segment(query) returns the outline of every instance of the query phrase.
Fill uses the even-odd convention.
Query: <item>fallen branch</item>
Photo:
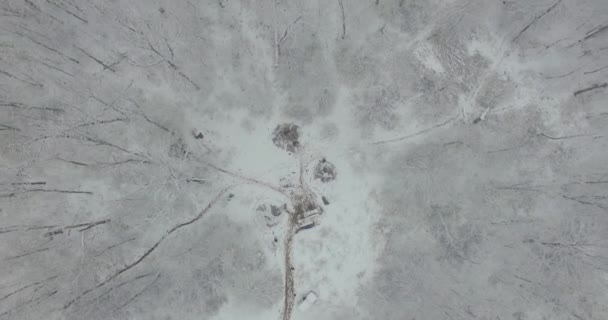
[[[3,107],[9,107],[17,109],[28,109],[46,111],[56,112],[61,113],[65,112],[65,110],[57,108],[47,107],[36,107],[28,106],[24,104],[17,102],[0,102],[0,106]]]
[[[534,24],[550,12],[562,2],[564,0],[558,0],[558,1],[546,10],[541,14],[537,16],[529,23],[513,38],[512,42],[516,41]]]
[[[129,238],[129,239],[122,241],[118,243],[112,245],[101,251],[99,254],[95,255],[95,257],[101,256],[101,255],[110,250],[121,245],[135,240],[135,238]]]
[[[585,41],[596,36],[605,31],[608,30],[608,25],[604,25],[604,26],[593,28],[595,29],[593,29],[586,33],[588,34],[580,41]]]
[[[590,74],[592,74],[600,71],[604,69],[608,68],[608,64],[607,66],[602,67],[598,69],[586,72],[584,72],[585,75]]]
[[[583,134],[564,136],[557,136],[559,137],[550,136],[544,133],[539,133],[539,135],[551,140],[563,140],[576,138],[585,137],[591,136],[589,135]]]
[[[50,189],[44,189],[38,188],[36,189],[31,189],[16,191],[10,192],[12,193],[2,194],[1,193],[0,198],[10,198],[15,196],[19,194],[30,193],[34,192],[35,193],[39,192],[42,193],[53,193],[74,194],[80,194],[93,195],[93,192],[88,191],[72,190]]]
[[[292,26],[296,24],[302,17],[303,16],[300,16],[292,22],[285,30],[283,35],[279,40],[277,44],[278,56],[280,56],[281,52],[281,45],[283,41],[287,38],[289,30],[290,30]]]
[[[103,70],[105,70],[107,69],[115,73],[115,71],[113,68],[102,61],[89,53],[83,49],[75,46],[75,48],[81,51],[82,52],[87,56],[93,60],[100,65],[103,66]]]
[[[42,88],[43,86],[42,84],[33,82],[27,81],[18,77],[13,74],[6,71],[0,70],[0,74],[12,79],[22,82],[26,84]]]
[[[429,132],[447,125],[449,124],[458,118],[458,115],[457,115],[445,121],[428,128],[419,131],[414,133],[399,137],[385,140],[382,140],[371,143],[373,145],[378,145],[383,144],[403,141]]]
[[[171,234],[186,226],[193,224],[202,218],[221,198],[224,194],[234,187],[234,185],[225,188],[220,191],[198,215],[191,219],[182,223],[176,225],[170,229],[155,243],[137,259],[118,270],[97,285],[86,290],[63,306],[65,310],[78,301],[85,295],[96,289],[101,287],[133,268],[146,259],[150,254],[154,252],[163,241]]]
[[[26,285],[0,298],[0,301],[2,301],[24,290],[34,286],[37,286],[46,282],[54,279],[58,277],[57,276],[53,276],[44,280],[35,282],[28,285]]]
[[[68,56],[65,54],[57,50],[34,39],[33,38],[23,34],[16,31],[14,31],[14,33],[33,42],[34,43],[44,48],[61,56],[66,59],[78,64],[81,62],[78,60]]]
[[[600,88],[604,88],[608,87],[608,83],[605,83],[601,84],[595,84],[590,87],[578,90],[573,93],[574,96],[576,97],[576,96],[589,91],[595,90]]]
[[[338,0],[341,11],[342,23],[342,34],[341,39],[343,39],[344,41],[346,34],[346,30],[345,13],[343,3],[343,1],[342,0]]]
[[[34,254],[41,252],[47,251],[51,248],[46,247],[48,248],[44,248],[29,252],[15,256],[14,256],[4,259],[6,261],[12,260],[20,258]]]
[[[86,24],[88,24],[88,21],[85,19],[77,15],[66,8],[53,2],[54,1],[47,0],[47,4],[48,3],[64,11],[70,15],[81,21]]]
[[[114,309],[114,312],[123,308],[129,304],[142,294],[150,287],[156,283],[159,279],[161,275],[159,273],[156,278],[137,293],[120,306],[118,308]]]

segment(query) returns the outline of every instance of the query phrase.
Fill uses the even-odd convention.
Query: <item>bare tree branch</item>
[[[234,187],[234,184],[221,190],[208,204],[198,215],[191,219],[176,225],[170,229],[137,259],[118,270],[97,285],[86,290],[76,297],[68,302],[64,307],[65,310],[82,298],[85,295],[96,289],[101,287],[113,280],[117,278],[117,277],[133,268],[146,259],[150,254],[154,252],[163,241],[171,234],[186,226],[193,224],[202,218],[221,198],[224,194]]]
[[[559,0],[551,6],[546,10],[544,12],[537,16],[529,23],[513,38],[512,42],[516,42],[530,27],[541,19],[546,15],[551,12],[554,8],[558,6],[563,0]]]
[[[114,73],[115,71],[112,67],[108,65],[104,62],[92,55],[80,47],[74,46],[74,47],[82,52],[87,56],[103,67],[103,71],[104,70],[108,69]]]
[[[8,193],[4,194],[0,194],[0,198],[8,198],[13,197],[20,194],[31,193],[53,193],[74,194],[80,194],[93,195],[93,192],[87,191],[72,190],[50,189],[26,189],[28,190],[23,190],[15,191]]]
[[[575,91],[573,94],[575,96],[594,90],[608,87],[608,81],[607,83],[597,84],[595,84],[589,87]]]

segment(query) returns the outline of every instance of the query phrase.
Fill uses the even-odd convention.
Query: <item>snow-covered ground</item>
[[[601,0],[491,1],[487,0],[177,1],[6,0],[0,3],[0,319],[161,319],[258,320],[547,319],[607,319],[608,311],[608,2]]]

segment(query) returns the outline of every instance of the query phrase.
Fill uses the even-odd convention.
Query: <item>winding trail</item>
[[[284,266],[285,270],[283,310],[281,314],[281,320],[290,320],[292,313],[294,304],[295,292],[295,287],[293,271],[294,271],[292,260],[292,253],[293,241],[295,234],[297,220],[295,212],[289,215],[288,226],[284,242]]]

